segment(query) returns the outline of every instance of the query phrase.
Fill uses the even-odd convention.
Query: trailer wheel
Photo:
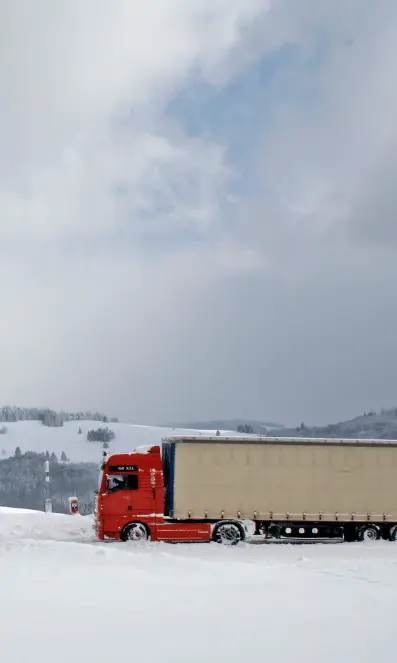
[[[133,522],[126,525],[123,529],[120,534],[120,538],[123,542],[130,541],[138,542],[139,541],[147,541],[149,537],[149,532],[147,527],[143,523],[137,522]]]
[[[390,540],[394,542],[396,542],[397,540],[397,525],[395,525],[391,527],[389,532]]]
[[[378,540],[380,536],[380,532],[378,527],[374,525],[364,525],[358,529],[357,537],[359,541],[374,541]]]
[[[219,521],[215,526],[213,532],[212,538],[214,542],[225,545],[236,545],[244,540],[245,536],[244,530],[240,523],[233,521]]]

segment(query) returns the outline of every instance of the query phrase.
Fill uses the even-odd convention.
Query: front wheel
[[[149,537],[149,533],[147,527],[142,523],[134,522],[130,523],[124,527],[120,535],[120,539],[125,542],[128,541],[135,541],[133,542],[142,541],[147,541]]]
[[[239,523],[232,521],[223,521],[216,524],[214,528],[212,537],[214,542],[225,545],[236,545],[242,541],[243,541],[245,537],[243,527]]]

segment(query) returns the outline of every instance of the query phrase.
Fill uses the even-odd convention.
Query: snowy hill
[[[1,662],[60,663],[107,663],[115,658],[125,658],[125,646],[132,650],[134,658],[150,663],[196,663],[222,661],[237,663],[248,660],[293,661],[297,663],[366,663],[391,661],[395,638],[395,599],[397,592],[397,550],[389,543],[300,546],[252,546],[245,544],[234,548],[208,544],[189,545],[100,543],[93,540],[90,517],[58,515],[0,509],[0,562],[2,610],[1,625]]]
[[[108,426],[115,434],[115,439],[111,441],[109,451],[128,452],[141,445],[159,444],[164,436],[175,434],[209,433],[212,431],[194,431],[187,429],[177,429],[143,426],[121,423],[102,424],[95,421],[68,421],[61,427],[48,427],[37,421],[20,421],[5,424],[7,430],[5,434],[0,434],[0,459],[5,458],[14,454],[16,447],[20,447],[22,453],[27,451],[42,452],[53,452],[60,458],[63,450],[71,461],[78,462],[99,462],[102,452],[102,443],[87,441],[87,432],[100,426]],[[221,431],[221,434],[238,435],[234,432]]]
[[[285,427],[278,423],[248,419],[217,419],[219,420],[179,422],[172,422],[167,425],[170,426],[180,428],[186,428],[204,430],[229,430],[236,431],[242,427],[248,427],[253,434],[261,435],[267,431],[269,432],[276,431]]]
[[[285,429],[280,429],[271,433],[272,435],[283,436],[322,437],[363,439],[397,439],[397,408],[385,409],[380,412],[371,411],[362,415],[349,420],[323,426],[312,427],[302,424],[297,428]]]
[[[44,503],[44,455],[48,450],[50,458],[51,492],[54,512],[67,513],[68,507],[68,497],[73,494],[79,498],[81,509],[86,513],[91,512],[94,492],[97,486],[97,467],[103,455],[103,442],[87,440],[87,432],[106,427],[116,435],[109,443],[108,451],[131,452],[138,446],[160,444],[163,437],[172,434],[181,433],[200,434],[200,431],[184,430],[133,425],[120,423],[107,423],[89,420],[65,421],[63,426],[47,426],[38,421],[28,420],[6,423],[4,432],[0,436],[0,506],[40,509]],[[65,454],[68,462],[57,463],[65,459]]]

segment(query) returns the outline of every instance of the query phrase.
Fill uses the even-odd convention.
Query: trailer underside
[[[397,540],[397,523],[350,522],[298,521],[253,521],[229,519],[214,521],[179,520],[157,517],[155,520],[147,519],[132,520],[115,528],[95,526],[98,538],[126,541],[148,540],[175,543],[196,543],[215,542],[226,545],[235,545],[242,542],[255,544],[284,543],[334,543],[348,541],[375,541],[380,539],[392,541]]]

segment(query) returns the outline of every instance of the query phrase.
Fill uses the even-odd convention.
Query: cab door
[[[128,512],[132,510],[132,494],[138,489],[138,478],[136,474],[132,475],[124,474],[106,474],[105,479],[104,493],[102,495],[103,513],[105,517],[127,516]]]
[[[131,493],[131,503],[133,514],[136,516],[146,516],[153,515],[156,511],[156,471],[153,469],[141,469],[137,477],[138,483],[138,489],[134,492]]]

